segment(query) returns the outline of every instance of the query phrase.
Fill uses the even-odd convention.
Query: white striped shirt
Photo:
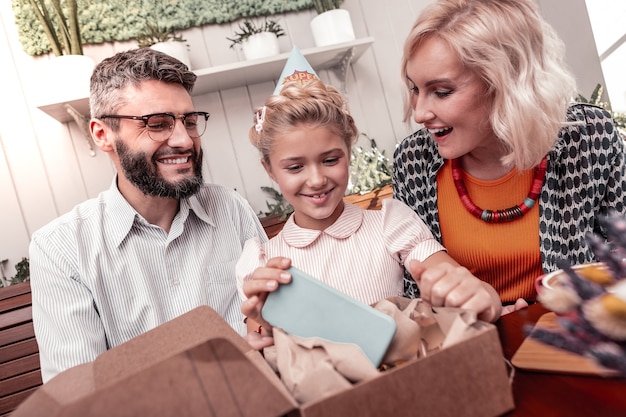
[[[254,269],[265,264],[269,258],[280,256],[291,258],[293,266],[345,293],[368,304],[372,304],[382,299],[403,294],[403,282],[404,268],[413,258],[422,261],[434,253],[444,249],[434,238],[428,228],[410,208],[397,200],[385,199],[380,210],[365,210],[346,202],[345,209],[335,223],[323,231],[299,228],[291,216],[279,234],[264,244],[259,239],[251,239],[245,244],[242,256],[237,264],[236,270],[238,290],[241,298],[245,298],[242,289],[243,282],[252,278]]]
[[[240,300],[236,292],[234,271],[245,241],[254,237],[263,241],[267,239],[259,220],[246,200],[233,190],[221,186],[207,184],[194,196],[180,201],[180,209],[174,219],[169,234],[157,226],[151,225],[132,208],[119,192],[115,180],[110,189],[76,207],[33,234],[30,247],[30,264],[34,326],[39,348],[42,375],[44,382],[65,369],[95,359],[97,355],[201,305],[209,305],[240,334],[245,334]]]

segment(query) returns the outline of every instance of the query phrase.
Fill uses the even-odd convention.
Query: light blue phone
[[[289,284],[281,284],[277,290],[269,294],[262,309],[263,319],[275,327],[280,327],[287,333],[301,337],[317,337],[340,343],[353,343],[359,346],[375,367],[379,366],[396,331],[396,324],[392,317],[377,310],[372,307],[337,290],[294,267],[288,269],[293,279]]]

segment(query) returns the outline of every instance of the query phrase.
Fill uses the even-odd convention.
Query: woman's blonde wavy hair
[[[533,0],[438,0],[423,11],[413,27],[405,43],[402,61],[402,77],[408,87],[406,91],[404,121],[409,121],[413,110],[410,103],[411,85],[406,73],[407,63],[424,40],[430,37],[436,37],[446,42],[466,68],[479,76],[487,88],[485,99],[491,101],[490,124],[497,137],[502,141],[508,152],[501,161],[505,164],[522,170],[536,166],[554,145],[560,128],[564,125],[566,111],[576,91],[575,80],[566,68],[564,61],[564,45],[555,32],[540,16]]]
[[[323,126],[330,129],[344,140],[349,152],[358,138],[358,130],[353,119],[348,110],[347,102],[338,90],[316,79],[312,79],[304,82],[298,81],[289,82],[284,85],[278,94],[272,95],[265,101],[264,106],[256,110],[253,121],[253,125],[249,131],[249,138],[251,142],[259,151],[264,161],[269,165],[269,157],[272,147],[274,138],[299,125],[315,126]]]

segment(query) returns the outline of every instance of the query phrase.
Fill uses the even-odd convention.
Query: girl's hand
[[[270,346],[274,344],[273,337],[269,335],[263,335],[255,331],[250,331],[244,338],[248,343],[253,348],[257,350],[261,350],[266,347]]]
[[[424,263],[414,260],[409,263],[409,271],[419,286],[422,299],[434,306],[457,307],[476,311],[479,319],[490,322],[497,320],[501,314],[502,307],[500,299],[494,288],[471,274],[466,268],[459,266],[455,263],[449,263],[444,260],[449,257],[445,253],[445,258],[440,257],[446,252],[431,255]],[[430,259],[436,257],[438,259]]]
[[[248,331],[256,331],[256,329],[250,328],[251,320],[263,326],[266,330],[271,331],[271,326],[261,318],[261,310],[268,293],[276,290],[278,285],[290,282],[292,276],[285,270],[291,266],[291,259],[280,257],[269,259],[265,267],[259,267],[253,272],[252,279],[243,283],[243,291],[247,298],[243,303],[241,309],[242,313],[249,318]]]

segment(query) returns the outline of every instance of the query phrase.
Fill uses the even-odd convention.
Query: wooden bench
[[[32,320],[31,291],[29,282],[24,282],[0,289],[0,417],[8,416],[16,407],[42,384],[37,343],[35,339]]]

